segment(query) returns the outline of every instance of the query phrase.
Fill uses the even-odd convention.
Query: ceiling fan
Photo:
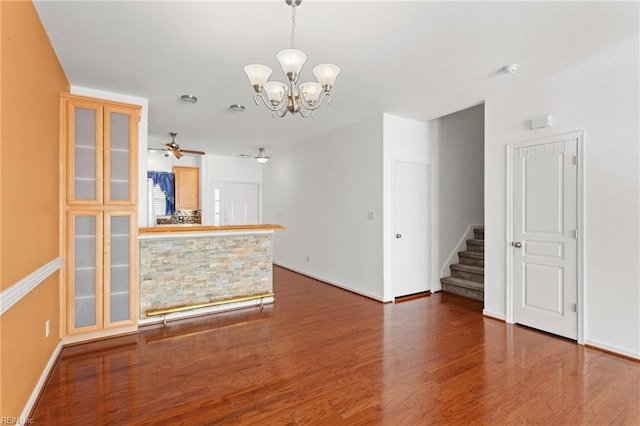
[[[201,155],[205,155],[206,153],[202,151],[182,149],[175,141],[175,137],[177,136],[177,132],[170,132],[169,134],[172,138],[172,140],[164,145],[166,145],[167,155],[173,154],[176,158],[176,159],[180,159],[184,153],[188,154]]]

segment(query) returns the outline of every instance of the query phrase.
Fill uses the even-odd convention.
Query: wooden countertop
[[[213,226],[194,224],[186,224],[184,225],[162,225],[155,227],[143,228],[139,228],[139,235],[165,235],[175,233],[194,233],[225,232],[227,233],[240,232],[244,233],[254,231],[268,231],[281,230],[285,229],[283,226],[275,224],[241,225],[219,226]]]

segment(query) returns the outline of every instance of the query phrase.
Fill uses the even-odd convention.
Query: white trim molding
[[[39,285],[52,274],[61,268],[62,262],[62,258],[58,257],[46,264],[0,293],[0,315],[2,315],[29,293]]]

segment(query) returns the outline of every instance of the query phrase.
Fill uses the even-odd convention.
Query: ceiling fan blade
[[[206,155],[206,153],[202,151],[192,150],[184,149],[179,150],[184,153],[199,155]]]

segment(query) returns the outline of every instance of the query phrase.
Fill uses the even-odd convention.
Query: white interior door
[[[393,259],[393,278],[394,296],[398,297],[423,292],[430,290],[428,280],[430,268],[430,240],[429,236],[430,226],[431,173],[429,165],[398,161],[394,161],[394,168],[394,236]]]
[[[224,225],[234,225],[259,224],[259,191],[258,184],[246,183],[224,183],[221,196]]]
[[[513,153],[513,224],[513,294],[514,322],[577,340],[577,215],[577,139],[560,140],[554,142],[515,149]]]

